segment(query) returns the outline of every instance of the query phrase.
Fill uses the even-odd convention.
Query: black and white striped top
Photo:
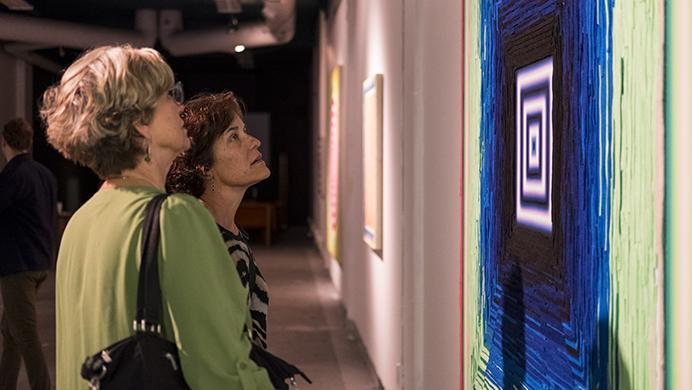
[[[237,270],[243,286],[247,287],[248,283],[249,271],[248,265],[251,263],[255,266],[255,276],[254,291],[250,291],[250,309],[253,322],[252,337],[252,341],[257,345],[265,349],[267,348],[267,319],[269,299],[267,285],[265,280],[255,261],[253,254],[248,244],[249,238],[248,234],[240,228],[238,236],[222,226],[218,226],[229,252],[231,258],[235,261]]]

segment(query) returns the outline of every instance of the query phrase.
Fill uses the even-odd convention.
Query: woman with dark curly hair
[[[172,192],[181,192],[190,194],[200,199],[213,215],[244,286],[248,285],[251,267],[255,268],[253,289],[250,293],[250,307],[252,318],[252,341],[260,347],[266,349],[267,345],[266,319],[269,300],[266,281],[257,267],[251,250],[248,244],[248,235],[235,224],[235,215],[246,191],[249,187],[269,177],[270,171],[262,159],[262,155],[259,150],[260,141],[248,133],[244,123],[242,110],[234,94],[230,92],[225,93],[202,95],[186,102],[182,116],[191,141],[191,148],[175,160],[167,178],[167,189]]]
[[[107,46],[90,50],[67,68],[59,83],[45,92],[41,114],[47,126],[48,141],[67,158],[90,168],[104,180],[103,187],[75,213],[66,227],[59,251],[56,276],[57,389],[85,389],[88,383],[80,378],[80,366],[86,357],[131,335],[135,316],[142,233],[146,207],[152,199],[165,192],[165,179],[173,160],[190,146],[181,115],[182,92],[180,84],[175,83],[172,70],[154,49],[139,49],[128,46]],[[175,193],[165,199],[160,209],[160,245],[158,262],[163,318],[162,336],[176,345],[184,377],[190,388],[207,390],[250,389],[265,390],[274,389],[265,370],[257,366],[249,357],[251,344],[243,334],[250,317],[244,289],[238,279],[212,217],[196,198]]]

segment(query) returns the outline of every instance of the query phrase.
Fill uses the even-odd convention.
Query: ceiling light
[[[240,53],[246,50],[244,45],[237,45],[234,47],[234,51],[237,53]]]

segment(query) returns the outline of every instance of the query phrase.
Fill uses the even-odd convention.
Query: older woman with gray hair
[[[59,83],[44,92],[41,114],[47,126],[48,141],[67,158],[90,168],[105,181],[101,189],[73,215],[64,233],[57,261],[56,290],[57,389],[86,388],[87,383],[80,378],[80,367],[86,356],[129,336],[135,314],[140,244],[145,208],[151,199],[165,191],[165,178],[173,160],[191,146],[181,119],[181,85],[175,83],[172,71],[156,50],[133,48],[129,46],[106,46],[87,51],[66,70]],[[176,344],[185,380],[192,389],[273,389],[266,372],[249,359],[250,343],[243,333],[250,314],[244,290],[211,215],[198,200],[188,195],[175,194],[166,198],[161,208],[159,265],[163,310],[163,336]]]

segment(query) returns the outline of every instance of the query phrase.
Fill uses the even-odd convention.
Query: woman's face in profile
[[[244,122],[238,114],[229,126],[213,144],[213,150],[214,162],[211,168],[216,183],[227,186],[247,188],[269,177],[270,171],[266,165],[259,150],[261,143],[258,139],[247,133]]]
[[[152,119],[149,125],[151,132],[152,142],[164,149],[170,150],[177,155],[187,150],[190,146],[190,141],[187,135],[187,131],[184,127],[184,123],[180,115],[183,108],[173,97],[166,93],[159,98],[154,107],[154,111]]]

